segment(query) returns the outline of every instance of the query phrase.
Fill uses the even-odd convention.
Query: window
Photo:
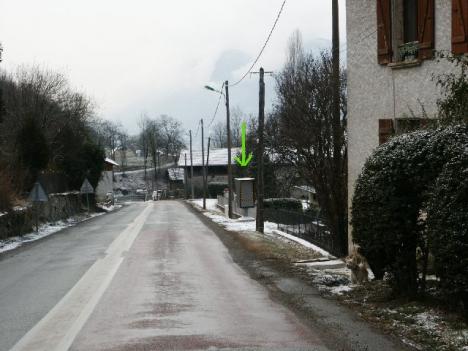
[[[432,58],[433,54],[434,40],[434,0],[377,0],[377,21],[378,63],[385,64],[402,61],[411,61]]]
[[[403,2],[403,25],[404,41],[405,43],[418,41],[417,28],[417,0],[407,0]]]
[[[468,53],[468,2],[465,0],[452,0],[452,50],[454,54],[461,54]]]

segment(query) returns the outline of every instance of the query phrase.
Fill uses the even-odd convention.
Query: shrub
[[[207,186],[208,195],[206,195],[210,198],[217,198],[217,195],[221,195],[223,194],[225,189],[228,188],[228,184],[227,183],[217,182],[210,182],[212,183],[208,183],[208,188]]]
[[[468,317],[468,151],[447,163],[438,179],[428,206],[428,232],[430,249],[435,258],[434,265],[435,273],[440,279],[441,288],[450,301],[456,302],[462,309],[466,317]]]
[[[278,209],[294,211],[302,211],[302,204],[300,200],[292,198],[272,198],[268,199],[264,199],[264,208]]]
[[[422,219],[431,198],[430,194],[438,177],[448,160],[462,153],[468,139],[468,126],[459,126],[431,131],[421,131],[396,137],[387,143],[380,146],[367,161],[362,172],[357,181],[352,206],[353,239],[361,248],[377,278],[382,278],[386,271],[392,274],[395,292],[405,295],[411,295],[417,292],[418,273],[416,263],[416,248],[419,247],[427,253],[426,222]]]

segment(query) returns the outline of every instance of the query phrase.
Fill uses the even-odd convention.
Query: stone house
[[[351,205],[355,182],[366,159],[379,144],[385,142],[392,134],[414,129],[426,123],[426,118],[437,117],[437,102],[441,92],[434,81],[435,76],[455,69],[451,64],[443,60],[439,62],[434,59],[434,50],[464,54],[468,54],[468,0],[353,0],[346,2],[347,24],[348,119],[348,200]]]
[[[97,186],[95,190],[96,198],[97,201],[100,202],[106,201],[108,194],[113,194],[113,177],[114,167],[118,166],[120,165],[110,158],[105,158],[104,163],[104,169],[101,177]]]

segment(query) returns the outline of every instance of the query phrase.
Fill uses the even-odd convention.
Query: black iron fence
[[[321,219],[319,213],[312,213],[308,214],[303,212],[277,209],[265,209],[265,220],[279,224],[278,225],[278,229],[308,241],[320,247],[336,256],[341,256],[340,248],[337,241],[333,236]]]

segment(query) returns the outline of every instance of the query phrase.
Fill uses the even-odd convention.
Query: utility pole
[[[256,224],[256,231],[264,234],[264,164],[263,160],[264,148],[264,118],[265,96],[264,69],[260,67],[259,92],[259,104],[258,127],[258,134],[257,157],[257,201]]]
[[[0,124],[3,120],[3,112],[4,108],[3,103],[3,92],[2,87],[3,83],[0,83]],[[3,48],[1,42],[0,44],[0,62],[2,62],[2,58]]]
[[[332,0],[332,85],[333,103],[332,112],[333,160],[332,184],[334,188],[339,189],[343,187],[342,182],[342,175],[346,171],[346,161],[342,152],[342,148],[344,140],[343,130],[341,118],[340,97],[341,84],[340,79],[340,51],[339,47],[340,43],[339,32],[339,4],[338,0]],[[338,240],[341,251],[346,252],[349,248],[348,238],[345,237],[347,222],[343,219],[347,216],[340,209],[340,217],[338,221]],[[344,201],[347,203],[346,191],[344,191]]]
[[[225,92],[226,116],[227,120],[226,122],[227,132],[228,166],[228,186],[229,190],[228,197],[228,217],[233,219],[233,213],[232,204],[233,200],[232,177],[231,151],[231,143],[230,120],[229,96],[229,84],[227,80],[225,82]]]
[[[187,170],[187,155],[188,154],[184,153],[185,162],[184,173],[184,189],[185,195],[184,193],[186,200],[188,197],[188,184],[187,179],[188,181]]]
[[[206,172],[204,156],[204,132],[203,119],[201,119],[201,136],[202,156],[202,162],[203,182],[203,209],[207,210],[206,209],[206,183],[205,185]]]
[[[207,190],[208,184],[207,178],[208,176],[208,171],[209,161],[210,145],[211,137],[209,137],[208,140],[207,152],[206,165],[206,172],[205,176],[206,188]]]
[[[338,0],[332,0],[332,81],[333,87],[332,91],[333,97],[333,119],[334,154],[333,157],[337,167],[335,171],[338,172],[341,158],[340,156],[341,150],[341,126],[340,103],[340,71],[339,32],[339,7]]]
[[[189,131],[190,137],[190,154],[191,178],[190,182],[191,186],[191,199],[194,199],[194,191],[193,176],[194,178],[193,169],[193,161],[192,144],[192,132],[191,130]]]

